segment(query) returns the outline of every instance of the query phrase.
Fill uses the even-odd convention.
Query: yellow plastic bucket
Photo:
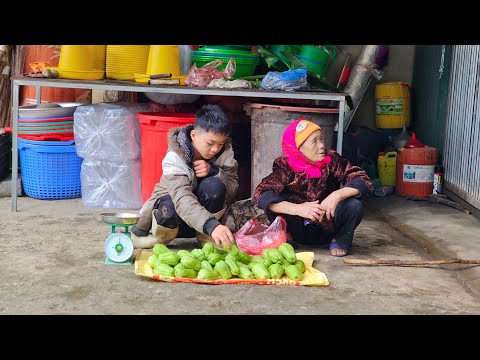
[[[375,89],[376,109],[376,124],[377,128],[382,128],[386,129],[395,128],[402,128],[404,124],[408,127],[410,124],[410,97],[409,84],[402,82],[388,82],[390,83],[377,84]]]
[[[178,45],[150,45],[150,49],[146,72],[148,76],[154,74],[171,73],[173,77],[180,76],[180,62],[179,49]]]
[[[106,45],[61,45],[58,68],[66,70],[81,71],[90,71],[94,70],[99,71],[105,71],[105,61]]]
[[[377,160],[377,168],[378,174],[383,186],[395,186],[396,180],[396,164],[397,154],[394,150],[393,152],[380,153]]]

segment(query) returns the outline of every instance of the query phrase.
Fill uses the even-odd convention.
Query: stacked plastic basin
[[[69,141],[74,139],[73,128],[73,114],[76,108],[80,103],[59,103],[54,107],[37,108],[37,105],[24,106],[19,108],[18,131],[18,137],[23,139],[40,141],[44,140],[51,141]],[[41,104],[45,106],[50,104]]]
[[[227,45],[223,46],[217,45],[204,45],[197,50],[192,52],[192,63],[196,64],[197,68],[201,67],[210,62],[219,59],[223,60],[223,64],[216,69],[220,70],[224,70],[231,56],[235,59],[236,67],[236,71],[233,77],[237,78],[254,75],[257,66],[260,62],[260,55],[253,53],[248,45],[247,48],[241,47],[232,48],[232,46]]]
[[[76,103],[65,103],[64,106],[53,108],[38,108],[34,106],[20,107],[19,112],[19,125],[18,146],[23,187],[25,194],[34,198],[51,200],[81,197],[81,190],[80,171],[82,160],[76,153],[76,147],[73,138],[73,113],[76,107]]]
[[[135,74],[146,74],[147,63],[149,56],[150,45],[107,45],[106,50],[106,77],[111,79],[124,80],[132,80],[135,78]]]
[[[69,116],[67,117],[36,119],[19,119],[18,137],[29,140],[55,140],[66,141],[73,140],[73,116]]]
[[[336,57],[337,52],[335,46],[329,45],[266,45],[266,48],[278,57],[282,61],[278,61],[270,65],[273,69],[280,71],[284,71],[288,70],[287,66],[291,61],[287,55],[288,54],[292,55],[300,59],[310,72],[317,74],[321,77],[326,77]]]
[[[151,106],[147,104],[105,103],[79,106],[74,113],[74,133],[77,146],[77,154],[84,159],[81,169],[82,199],[85,206],[94,208],[139,209],[142,204],[141,158],[139,121],[136,116],[137,111],[151,111]]]

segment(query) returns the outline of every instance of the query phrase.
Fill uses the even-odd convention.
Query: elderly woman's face
[[[325,158],[325,151],[326,151],[322,133],[321,134],[321,130],[316,130],[310,135],[300,147],[299,149],[302,154],[312,161],[316,162],[321,161]]]

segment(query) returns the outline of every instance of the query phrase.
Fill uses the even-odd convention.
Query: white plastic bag
[[[77,154],[81,157],[89,159],[116,161],[122,161],[139,159],[141,154],[140,139],[140,130],[139,121],[136,115],[139,112],[145,112],[152,111],[152,107],[148,104],[104,103],[98,103],[98,104],[78,106],[74,113],[74,132]]]
[[[86,207],[103,208],[140,209],[142,205],[141,182],[141,159],[135,160],[119,162],[108,161],[92,159],[84,159],[81,168],[81,178],[82,200]]]

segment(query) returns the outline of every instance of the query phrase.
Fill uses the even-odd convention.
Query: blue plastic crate
[[[37,141],[21,139],[19,137],[18,144],[22,174],[22,182],[25,194],[33,198],[42,199],[63,199],[81,197],[81,166],[83,159],[77,155],[74,141]]]

